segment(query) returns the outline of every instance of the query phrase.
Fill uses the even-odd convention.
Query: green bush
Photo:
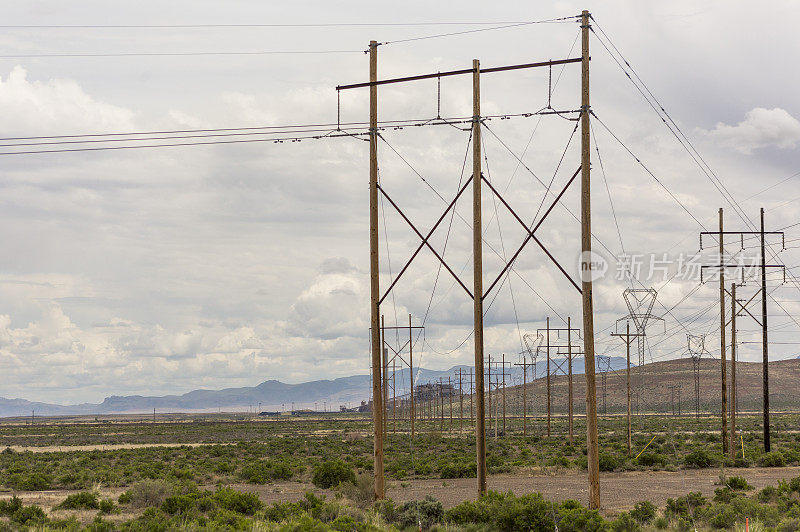
[[[312,483],[319,488],[331,488],[345,482],[355,484],[356,480],[354,470],[341,460],[329,460],[321,463],[314,468]]]
[[[251,483],[262,484],[277,480],[290,480],[294,474],[291,468],[283,462],[277,462],[270,460],[266,460],[253,463],[244,466],[240,474],[241,478]]]
[[[635,504],[633,510],[630,511],[631,517],[641,524],[645,525],[650,523],[655,518],[657,510],[656,506],[652,503],[648,501],[640,501]]]
[[[422,501],[409,501],[400,506],[397,510],[394,523],[401,529],[405,529],[411,527],[415,529],[427,530],[441,522],[444,515],[442,503],[430,496],[426,496]]]
[[[504,531],[552,530],[556,527],[553,519],[555,512],[552,504],[544,500],[542,496],[537,493],[516,497],[511,492],[501,493],[490,491],[475,501],[466,501],[452,508],[445,513],[445,520],[458,525],[481,524],[488,525],[489,528]]]
[[[599,460],[599,465],[600,471],[608,472],[613,471],[618,468],[620,464],[619,459],[615,456],[611,454],[607,453],[600,453]]]
[[[706,514],[706,518],[712,527],[720,529],[731,529],[736,521],[737,513],[733,507],[729,504],[718,504],[711,508]]]
[[[597,532],[607,530],[609,525],[596,510],[589,510],[576,501],[572,500],[566,500],[559,505],[558,510],[558,530],[564,532]]]
[[[9,516],[9,517],[22,507],[22,500],[17,496],[13,494],[12,499],[0,500],[0,515]]]
[[[21,506],[11,517],[11,521],[24,526],[29,526],[46,523],[48,521],[46,514],[42,508],[36,505],[32,505],[30,506]]]
[[[134,508],[156,507],[161,506],[168,495],[169,491],[169,487],[167,483],[162,480],[143,480],[133,485],[126,493],[126,498]]]
[[[777,499],[778,491],[774,486],[767,486],[758,492],[757,497],[758,501],[762,503],[766,503],[773,502]]]
[[[8,478],[7,485],[10,487],[17,490],[26,491],[43,491],[51,489],[52,485],[52,479],[47,475],[39,473],[32,473],[27,475],[15,474]]]
[[[701,492],[691,492],[685,496],[676,499],[668,498],[665,513],[669,516],[680,518],[688,518],[707,504],[707,499],[702,496]]]
[[[193,508],[196,497],[184,494],[186,495],[176,495],[167,497],[161,506],[161,510],[167,514],[172,515],[180,514],[183,515],[188,513]]]
[[[630,512],[621,512],[611,524],[611,527],[614,532],[638,532],[641,528],[640,524],[637,520],[633,518]]]
[[[796,532],[800,531],[800,519],[796,518],[787,518],[780,522],[777,528],[778,532]]]
[[[98,508],[101,514],[108,514],[116,512],[116,507],[112,499],[104,499],[99,502]]]
[[[218,503],[221,508],[246,515],[253,515],[263,508],[263,504],[255,493],[247,493],[241,492],[228,488],[219,488],[213,495],[213,499]]]
[[[786,465],[786,460],[782,452],[778,451],[772,451],[762,455],[759,460],[759,464],[764,467],[782,467]]]
[[[440,478],[446,479],[463,478],[475,478],[477,475],[477,470],[476,463],[472,462],[453,462],[442,465],[440,469]]]
[[[99,495],[95,492],[85,491],[69,495],[63,502],[58,505],[58,508],[65,509],[99,509]]]
[[[684,459],[684,464],[690,468],[707,468],[713,466],[715,462],[715,460],[707,450],[700,448],[702,449],[697,449],[689,453]]]
[[[739,476],[731,476],[726,479],[724,485],[728,488],[735,491],[748,491],[754,489],[749,484],[743,477]]]

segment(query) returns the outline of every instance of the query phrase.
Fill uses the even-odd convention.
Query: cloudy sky
[[[417,0],[371,10],[360,2],[235,2],[189,1],[120,3],[48,1],[7,2],[0,36],[0,129],[4,138],[105,133],[336,123],[338,84],[363,81],[368,74],[366,44],[378,39],[381,78],[470,67],[473,57],[494,66],[580,55],[575,22],[532,24],[430,39],[406,39],[574,15],[586,7],[625,57],[736,201],[727,201],[592,35],[592,109],[619,141],[598,122],[594,122],[592,188],[595,246],[611,264],[606,277],[596,283],[597,352],[623,354],[610,336],[616,319],[627,314],[616,256],[624,251],[645,264],[633,286],[660,289],[654,312],[666,320],[651,329],[646,361],[683,356],[687,334],[707,334],[710,354],[719,357],[718,285],[680,276],[666,283],[659,272],[649,279],[649,260],[678,260],[698,253],[700,231],[716,229],[718,207],[725,207],[726,230],[749,229],[765,206],[768,229],[786,228],[786,248],[775,260],[797,266],[800,207],[800,108],[794,64],[800,48],[793,25],[800,13],[797,0],[774,1],[755,11],[749,2],[460,2],[459,8]],[[293,382],[366,373],[368,365],[368,155],[365,141],[347,137],[312,141],[0,156],[0,338],[1,396],[58,402],[99,401],[111,394],[159,394],[254,384],[273,378]],[[559,191],[580,164],[574,122],[555,116],[488,120],[483,135],[485,173],[526,221],[540,218],[551,199],[541,181]],[[425,232],[458,188],[470,134],[448,125],[384,130],[379,154],[382,186]],[[415,361],[436,370],[471,361],[471,301],[429,253],[423,250],[382,307],[388,324],[406,324],[409,312],[427,331],[415,344]],[[486,352],[517,357],[521,335],[571,315],[580,327],[580,295],[539,249],[531,245],[488,299]],[[552,107],[571,111],[580,105],[580,71],[575,65],[483,76],[482,109],[486,116],[535,112],[547,105],[550,78]],[[540,238],[576,279],[579,249],[578,190],[572,187],[539,230]],[[770,325],[775,359],[796,355],[800,288],[772,273]],[[484,197],[486,283],[494,279],[525,233],[488,193]],[[433,80],[381,88],[381,120],[430,119],[437,115],[437,83]],[[470,201],[467,197],[431,240],[455,271],[471,284]],[[419,241],[387,202],[381,212],[383,287],[387,286]],[[442,79],[440,115],[457,118],[472,114],[469,77]],[[341,93],[341,122],[367,120],[367,92],[356,90]],[[741,359],[759,358],[755,322],[741,317]],[[725,250],[752,258],[754,242],[731,239]],[[752,281],[739,290],[748,299],[755,289]],[[327,52],[302,54],[251,53],[277,51]]]

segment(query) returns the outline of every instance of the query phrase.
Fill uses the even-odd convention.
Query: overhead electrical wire
[[[28,25],[24,24],[10,25],[0,25],[0,29],[195,29],[218,28],[301,28],[306,27],[313,28],[336,27],[393,27],[416,26],[490,26],[512,24],[529,24],[553,22],[573,17],[535,21],[525,20],[485,21],[427,21],[405,22],[340,22],[318,23],[234,23],[180,24],[42,24]]]
[[[283,126],[272,126],[166,131],[160,132],[122,133],[13,137],[0,138],[0,146],[7,150],[15,147],[40,146],[53,146],[116,143],[123,145],[109,146],[21,150],[17,151],[0,151],[0,155],[26,155],[56,153],[172,147],[224,144],[236,144],[258,142],[295,142],[303,140],[317,140],[328,138],[368,136],[368,125],[362,122],[352,122],[343,124],[322,124]],[[454,117],[437,119],[384,121],[378,130],[458,124],[471,122],[471,117]],[[273,135],[266,138],[251,138],[232,140],[220,140],[149,144],[131,144],[153,140],[181,140],[201,138],[238,137],[249,137],[258,135]],[[485,120],[500,119],[525,118],[536,116],[536,113],[514,113],[508,114],[487,116]],[[37,140],[42,142],[9,142],[18,140],[22,141]],[[144,137],[149,134],[162,136],[154,137]],[[570,113],[576,111],[564,111]]]

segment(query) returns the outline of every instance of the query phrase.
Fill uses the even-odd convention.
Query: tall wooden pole
[[[502,401],[503,423],[503,428],[504,436],[506,433],[506,395],[505,368],[506,370],[505,361],[505,355],[503,352],[502,357]]]
[[[463,435],[463,383],[462,368],[459,368],[459,436]]]
[[[626,321],[626,335],[625,339],[626,345],[626,357],[627,361],[626,374],[626,386],[627,428],[627,448],[628,456],[632,456],[632,441],[631,418],[631,396],[630,349],[631,342],[630,337],[630,322]]]
[[[397,416],[396,407],[397,403],[396,398],[396,357],[393,357],[392,362],[392,432],[396,433]]]
[[[493,411],[492,404],[492,371],[491,373],[492,365],[492,357],[490,353],[488,356],[488,360],[486,377],[488,381],[487,394],[487,401],[489,424],[489,428],[491,431]]]
[[[764,446],[765,452],[769,452],[771,448],[770,435],[769,389],[769,379],[768,372],[769,368],[768,345],[767,313],[766,270],[764,224],[764,210],[762,207],[760,211],[761,247],[761,284],[762,306],[762,356],[763,398],[763,430]]]
[[[731,389],[730,414],[731,444],[729,448],[730,458],[735,460],[737,447],[735,438],[736,432],[736,339],[736,282],[731,284],[731,378]]]
[[[440,432],[444,432],[444,396],[443,379],[441,376],[439,379],[439,402],[440,424]]]
[[[453,426],[453,408],[452,401],[453,389],[450,375],[448,377],[448,386],[449,408],[449,432],[452,432]]]
[[[546,364],[546,403],[547,425],[547,437],[551,437],[551,391],[550,368],[550,338],[549,317],[547,317],[546,326],[546,357],[547,355]]]
[[[482,496],[486,491],[485,405],[484,401],[483,356],[484,343],[483,338],[483,294],[482,271],[482,232],[481,209],[481,135],[480,112],[480,60],[473,59],[473,121],[472,125],[473,163],[473,263],[474,330],[475,369],[477,413],[476,432],[477,484],[478,494]]]
[[[470,369],[469,373],[470,379],[469,387],[470,409],[470,423],[472,423],[474,415],[473,412],[474,392],[473,383],[473,379],[474,369]]]
[[[495,393],[494,404],[494,441],[497,441],[497,437],[500,431],[497,428],[497,422],[500,417],[500,405],[497,401],[497,392],[500,388],[500,378],[496,374],[494,377],[494,389]],[[493,385],[491,379],[489,382],[489,386]],[[492,415],[490,411],[489,413],[490,417]]]
[[[414,385],[413,362],[413,350],[412,325],[412,317],[409,313],[409,371],[410,393],[410,414],[411,436],[411,440],[413,441],[415,434],[415,421],[416,411],[414,397]]]
[[[728,448],[727,413],[727,369],[725,331],[725,271],[723,219],[723,209],[719,208],[719,254],[720,266],[719,270],[720,280],[720,337],[721,359],[721,433],[722,439],[723,455],[727,454]]]
[[[388,426],[388,351],[386,347],[385,332],[385,317],[381,314],[382,361],[382,399],[383,413],[382,417],[383,437],[385,442],[388,438],[387,432]]]
[[[523,354],[523,417],[523,436],[527,436],[527,365],[526,356],[527,355]]]
[[[568,317],[567,324],[568,356],[568,430],[570,443],[572,443],[574,438],[573,427],[573,415],[574,411],[573,404],[573,371],[572,360],[571,337],[571,317]]]
[[[385,495],[384,484],[383,425],[383,406],[381,385],[382,381],[381,367],[382,357],[382,347],[379,318],[379,300],[380,296],[379,273],[378,197],[377,126],[377,85],[373,84],[377,81],[377,41],[372,40],[369,47],[370,95],[370,128],[369,132],[370,176],[369,192],[370,202],[370,270],[372,373],[373,388],[372,392],[373,404],[374,460],[374,494],[376,499],[383,499]]]
[[[599,461],[594,344],[592,279],[589,275],[582,275],[582,299],[586,388],[587,408],[587,461],[589,492],[589,507],[597,510],[600,506]],[[581,123],[581,218],[582,224],[581,239],[582,259],[581,270],[587,274],[590,270],[592,236],[591,229],[590,148],[589,52],[589,11],[583,10],[581,19],[582,39],[582,90]]]

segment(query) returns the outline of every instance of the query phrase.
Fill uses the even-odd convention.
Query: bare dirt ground
[[[604,512],[609,514],[629,509],[638,501],[648,500],[660,507],[665,506],[667,499],[685,495],[690,491],[699,491],[710,497],[718,486],[721,469],[704,469],[673,472],[626,472],[601,474],[601,498]],[[512,491],[517,495],[539,492],[548,500],[559,501],[571,498],[587,504],[587,481],[585,472],[561,471],[548,474],[542,473],[495,475],[488,478],[488,489],[498,491]],[[427,479],[425,480],[391,481],[387,488],[387,495],[397,502],[420,499],[430,495],[441,501],[447,509],[465,500],[475,499],[476,479]],[[300,500],[308,490],[332,499],[333,491],[316,489],[312,484],[293,482],[279,482],[266,485],[241,484],[232,486],[238,490],[256,492],[266,504]],[[726,476],[740,475],[745,478],[754,488],[759,489],[800,475],[800,467],[725,469]],[[62,501],[71,491],[59,490],[43,492],[24,492],[16,494],[27,504],[35,503],[50,510]],[[123,488],[100,489],[103,496],[117,499]],[[3,493],[0,498],[10,497],[12,493]]]
[[[215,445],[233,445],[233,443],[228,443],[224,442],[220,443],[210,442],[212,443],[144,443],[140,444],[134,443],[112,444],[74,445],[31,446],[21,446],[17,445],[7,446],[13,450],[19,452],[25,452],[40,453],[66,451],[72,452],[77,451],[112,450],[144,448],[161,447],[195,447]]]
[[[607,510],[618,511],[631,509],[637,501],[648,500],[660,507],[665,505],[667,499],[685,495],[690,491],[699,491],[708,496],[713,496],[714,490],[719,486],[720,468],[671,472],[662,471],[602,473],[600,478],[602,507]],[[588,504],[587,472],[563,471],[550,474],[541,473],[498,475],[490,476],[487,481],[488,489],[496,491],[512,491],[517,495],[539,492],[548,500],[559,501],[574,499],[584,504]],[[441,501],[445,507],[451,507],[465,500],[475,499],[476,479],[459,479],[447,480],[435,479],[411,481],[402,486],[397,482],[390,483],[387,495],[397,501],[420,499],[429,494]],[[778,481],[800,476],[800,467],[780,468],[725,468],[725,476],[742,475],[756,490],[771,485],[777,485]]]

